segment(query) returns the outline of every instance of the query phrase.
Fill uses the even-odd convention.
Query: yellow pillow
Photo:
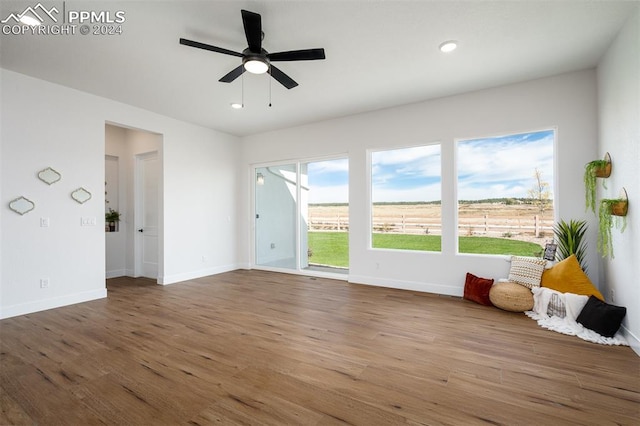
[[[570,293],[589,296],[593,295],[604,302],[604,297],[592,283],[587,275],[583,272],[575,255],[571,256],[563,260],[551,268],[544,271],[541,280],[541,286],[546,287],[564,293]]]

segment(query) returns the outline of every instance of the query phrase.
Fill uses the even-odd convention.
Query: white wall
[[[599,144],[597,158],[602,158],[605,152],[609,152],[613,161],[612,173],[607,182],[607,189],[599,189],[599,198],[617,198],[622,187],[626,188],[629,198],[629,207],[626,230],[622,233],[614,228],[612,233],[615,258],[602,260],[603,266],[600,276],[604,285],[603,293],[610,303],[627,306],[627,315],[623,323],[624,330],[631,339],[635,351],[640,355],[640,284],[638,280],[640,273],[640,176],[637,169],[640,164],[640,5],[632,15],[602,60],[598,68],[599,134]],[[611,298],[611,290],[614,290],[614,299]]]
[[[106,244],[106,278],[118,277],[127,275],[126,266],[127,261],[126,236],[128,229],[125,221],[129,214],[126,199],[126,190],[129,179],[127,170],[125,166],[126,150],[125,151],[126,129],[110,125],[105,125],[105,152],[111,159],[105,162],[107,166],[111,163],[113,168],[118,168],[110,177],[107,169],[104,182],[109,182],[109,186],[104,187],[109,190],[109,194],[104,197],[110,201],[105,206],[105,210],[111,208],[121,213],[121,223],[119,223],[117,232],[109,232],[105,234]]]
[[[349,281],[462,296],[465,272],[487,277],[499,278],[508,276],[509,263],[502,256],[456,255],[456,208],[454,154],[454,140],[459,139],[521,132],[557,127],[556,172],[557,217],[567,219],[586,219],[589,223],[588,240],[592,249],[587,258],[592,281],[598,282],[598,260],[596,252],[596,229],[594,219],[584,211],[583,165],[597,156],[597,108],[595,71],[588,70],[446,98],[337,119],[244,138],[242,160],[246,171],[252,164],[299,158],[306,159],[344,153],[349,155],[350,233],[350,268]],[[435,141],[442,143],[442,202],[443,230],[442,253],[372,250],[368,247],[370,207],[367,173],[367,149],[397,147]],[[251,243],[251,220],[248,196],[242,209],[248,212],[242,230],[242,260],[249,263]],[[250,185],[244,173],[244,187],[248,193]]]
[[[163,134],[162,159],[164,169],[161,220],[163,235],[159,281],[165,284],[237,268],[236,226],[238,187],[238,138],[209,129],[182,122],[123,104],[2,69],[0,73],[1,107],[1,197],[0,220],[2,231],[0,277],[0,318],[8,317],[106,296],[105,277],[104,188],[105,123],[110,122]],[[8,201],[21,195],[36,201],[36,210],[20,217],[8,209]],[[59,170],[63,176],[61,181],[49,187],[36,178],[37,171],[49,166]],[[80,186],[86,187],[94,196],[87,204],[79,205],[69,197],[70,192]],[[92,227],[80,227],[80,217],[95,217],[98,223]],[[50,228],[40,228],[40,217],[50,217]],[[40,289],[40,278],[50,278],[50,289]]]

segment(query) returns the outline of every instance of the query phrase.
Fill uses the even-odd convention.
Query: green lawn
[[[309,260],[311,263],[343,267],[348,267],[348,232],[308,232],[308,245],[312,253]],[[496,254],[530,256],[537,256],[542,249],[538,244],[503,238],[479,237],[459,237],[459,249],[460,253],[481,254]],[[373,235],[373,248],[380,248],[435,251],[440,251],[441,243],[441,236],[423,235],[411,235],[377,233]]]
[[[334,266],[339,267],[349,267],[348,256],[348,233],[344,232],[308,232],[308,246],[312,254],[309,260],[310,263]]]

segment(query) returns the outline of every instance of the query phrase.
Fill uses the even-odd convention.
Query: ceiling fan
[[[284,61],[325,60],[324,48],[318,48],[271,53],[267,52],[262,46],[263,35],[261,21],[261,15],[247,10],[241,10],[244,29],[248,45],[241,53],[199,42],[180,38],[180,44],[242,58],[242,64],[231,71],[219,80],[221,82],[230,83],[246,71],[256,74],[261,74],[267,72],[276,80],[289,90],[295,87],[299,84],[271,63],[273,62]]]

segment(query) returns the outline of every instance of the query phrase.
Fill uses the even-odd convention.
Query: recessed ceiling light
[[[232,103],[230,104],[233,109],[239,109],[243,108],[243,105],[240,103]]]
[[[26,25],[33,26],[38,26],[42,23],[35,18],[31,16],[26,15],[22,15],[19,19],[20,22]]]
[[[446,41],[441,44],[440,44],[439,48],[441,52],[447,53],[451,52],[457,48],[458,44],[457,42],[453,40],[448,40],[450,41]]]

